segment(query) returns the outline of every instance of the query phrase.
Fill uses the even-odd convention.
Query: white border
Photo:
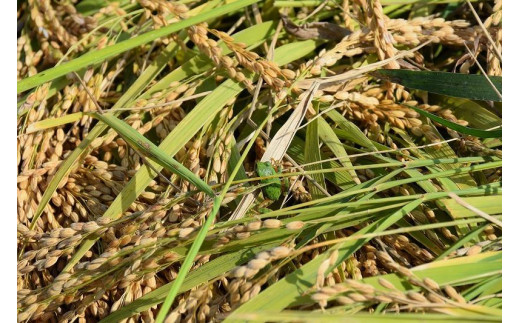
[[[516,131],[520,117],[520,105],[513,101],[515,97],[513,93],[518,93],[518,75],[520,75],[520,69],[517,62],[520,51],[518,40],[518,27],[515,23],[518,19],[517,14],[520,9],[520,3],[516,1],[503,1],[503,60],[510,63],[503,64],[503,102],[503,147],[510,147],[505,149],[503,168],[504,177],[503,186],[503,243],[505,251],[503,255],[503,322],[518,322],[518,305],[515,300],[517,292],[520,287],[518,275],[519,258],[515,254],[515,246],[518,235],[515,231],[520,229],[520,219],[518,213],[518,206],[515,202],[519,200],[518,192],[515,188],[520,179],[520,172],[514,168],[518,166],[519,152],[516,148]]]
[[[15,186],[17,172],[15,172],[16,162],[16,99],[15,95],[16,89],[16,44],[17,38],[15,38],[17,21],[15,14],[17,7],[16,1],[6,1],[2,6],[0,22],[3,38],[3,48],[0,52],[1,72],[1,81],[0,85],[2,102],[1,106],[2,114],[0,129],[0,138],[2,138],[2,155],[0,168],[2,183],[0,192],[2,209],[0,213],[3,230],[0,236],[4,262],[0,265],[1,275],[6,285],[2,288],[4,292],[0,293],[2,310],[2,315],[7,321],[16,322],[16,294],[17,289],[16,266],[17,252],[15,247],[16,243],[17,211],[17,200]]]

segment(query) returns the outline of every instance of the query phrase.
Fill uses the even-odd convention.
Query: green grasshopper
[[[267,178],[260,181],[261,184],[268,184],[264,186],[263,185],[262,190],[264,197],[266,200],[259,205],[262,206],[267,206],[276,201],[280,198],[282,191],[282,178]],[[281,166],[277,172],[272,163],[267,161],[265,162],[256,162],[256,172],[259,177],[272,176],[278,174],[282,174]],[[286,177],[283,181],[283,186],[288,187]],[[259,209],[260,211],[264,208],[260,207]]]

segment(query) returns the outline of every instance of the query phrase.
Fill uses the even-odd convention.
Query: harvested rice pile
[[[501,178],[501,85],[502,1],[426,3],[422,1],[352,0],[306,1],[257,0],[171,1],[163,0],[77,1],[26,0],[18,3],[18,135],[18,217],[18,320],[36,322],[200,322],[365,320],[402,319],[478,321],[501,321]],[[132,128],[104,122],[100,115],[111,115]]]

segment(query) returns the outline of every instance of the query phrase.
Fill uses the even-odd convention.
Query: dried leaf
[[[325,39],[329,40],[338,41],[342,40],[343,38],[351,33],[351,31],[336,24],[331,23],[327,22],[314,22],[306,24],[299,26],[293,23],[287,16],[281,15],[282,22],[285,29],[288,33],[302,39]]]

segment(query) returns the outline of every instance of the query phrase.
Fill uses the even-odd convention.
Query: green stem
[[[501,161],[493,162],[454,169],[436,173],[428,174],[421,176],[388,182],[388,183],[379,184],[373,187],[359,189],[357,190],[343,192],[332,196],[319,199],[288,207],[282,210],[270,212],[269,215],[272,216],[275,214],[285,214],[285,212],[310,206],[315,204],[332,202],[344,198],[362,193],[375,192],[380,192],[401,185],[436,178],[448,177],[450,176],[457,175],[471,171],[476,171],[494,168],[501,166]]]
[[[372,200],[364,200],[342,203],[331,204],[320,206],[316,206],[311,209],[305,209],[301,210],[294,207],[290,207],[259,215],[254,218],[248,219],[240,219],[226,222],[225,224],[216,226],[219,230],[223,228],[228,227],[241,223],[246,223],[249,221],[255,221],[258,219],[283,215],[302,214],[308,213],[317,214],[323,211],[338,209],[343,209],[362,206],[365,205],[374,205],[398,203],[424,198],[425,201],[431,201],[449,196],[449,192],[431,192],[433,193],[418,194],[406,196],[400,196],[384,198]],[[496,194],[501,193],[499,186],[494,183],[482,187],[453,191],[460,196],[472,196],[486,194],[491,189],[497,189]],[[321,201],[317,200],[315,204]]]
[[[131,147],[170,171],[180,176],[188,181],[207,194],[211,197],[215,197],[215,194],[210,186],[183,165],[164,152],[153,143],[125,122],[111,114],[87,113],[91,116],[105,123],[115,130]]]
[[[437,165],[442,164],[467,163],[473,163],[495,161],[500,161],[500,159],[493,157],[464,157],[462,158],[444,158],[424,160],[417,160],[406,162],[390,162],[386,163],[365,165],[340,167],[317,170],[311,170],[303,172],[293,172],[282,174],[268,175],[260,177],[256,177],[234,181],[233,184],[238,184],[255,181],[259,181],[264,179],[290,177],[301,175],[306,175],[332,173],[347,170],[356,170],[373,169],[405,166],[403,168],[396,171],[403,171],[407,169]]]

